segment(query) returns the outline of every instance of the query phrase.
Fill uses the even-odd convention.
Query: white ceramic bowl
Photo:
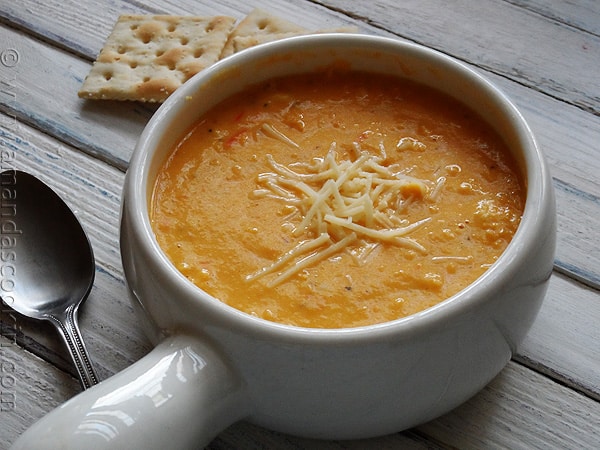
[[[290,39],[257,47],[230,57],[198,75],[174,93],[156,113],[141,136],[128,170],[123,195],[121,248],[124,267],[133,302],[157,347],[133,366],[80,395],[36,425],[35,440],[48,446],[51,427],[63,439],[75,439],[80,448],[199,448],[234,421],[244,419],[273,430],[310,437],[332,439],[362,438],[395,432],[423,423],[446,413],[478,392],[504,367],[530,327],[540,307],[552,270],[555,242],[555,210],[551,178],[531,132],[516,108],[490,83],[463,64],[432,50],[395,40],[359,35],[317,35]],[[148,206],[156,171],[172,147],[206,109],[248,85],[278,75],[310,71],[338,60],[347,61],[354,69],[395,74],[435,87],[461,100],[488,120],[505,139],[519,163],[527,181],[527,198],[523,218],[515,237],[501,257],[484,275],[454,297],[413,316],[382,324],[358,328],[330,330],[296,328],[269,322],[244,314],[210,297],[179,273],[158,246],[149,223]]]

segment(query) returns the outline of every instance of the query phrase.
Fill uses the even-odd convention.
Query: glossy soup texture
[[[356,327],[393,320],[421,311],[450,297],[477,279],[503,252],[519,225],[524,205],[525,183],[505,144],[481,118],[457,102],[432,89],[392,77],[333,70],[315,74],[289,76],[258,85],[228,99],[205,114],[174,149],[159,171],[151,203],[151,221],[159,244],[178,270],[207,293],[239,310],[267,320],[303,327],[332,328]]]

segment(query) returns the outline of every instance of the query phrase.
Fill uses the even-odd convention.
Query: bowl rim
[[[325,33],[321,34],[292,37],[259,45],[235,54],[216,63],[193,77],[176,91],[161,105],[145,127],[135,147],[126,176],[122,204],[128,211],[129,224],[143,246],[145,264],[153,264],[178,293],[203,303],[202,308],[208,308],[214,317],[219,317],[246,333],[284,341],[291,340],[318,343],[353,344],[358,339],[365,341],[385,339],[392,335],[402,334],[407,337],[474,309],[493,296],[493,291],[513,277],[519,260],[526,257],[534,244],[544,216],[539,212],[548,206],[550,177],[544,158],[531,130],[521,113],[507,96],[483,76],[462,62],[435,50],[414,43],[392,38],[352,33]],[[255,60],[286,52],[302,50],[309,46],[316,48],[343,48],[357,45],[379,48],[395,52],[415,52],[444,66],[452,68],[473,83],[499,106],[515,128],[524,149],[524,176],[526,180],[526,202],[521,222],[513,238],[499,258],[477,279],[459,292],[435,305],[412,315],[386,322],[363,326],[328,329],[299,327],[270,321],[249,315],[216,299],[186,279],[174,266],[157,243],[150,222],[146,199],[150,185],[148,174],[153,155],[146,150],[160,135],[161,125],[180,110],[186,98],[196,92],[219,73]]]

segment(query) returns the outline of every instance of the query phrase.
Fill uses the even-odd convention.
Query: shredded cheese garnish
[[[383,242],[422,252],[427,249],[407,235],[430,221],[430,217],[410,223],[406,216],[405,207],[413,201],[432,200],[438,196],[445,180],[440,178],[435,182],[419,179],[405,174],[397,167],[386,163],[387,156],[383,144],[379,145],[379,154],[375,155],[363,150],[358,142],[353,143],[353,161],[347,160],[339,161],[334,141],[324,158],[315,158],[309,163],[296,163],[286,166],[276,162],[272,155],[267,155],[267,163],[272,171],[259,174],[257,180],[258,186],[253,193],[255,198],[274,198],[288,206],[294,212],[286,219],[293,221],[292,235],[308,237],[279,257],[274,262],[247,276],[247,281],[277,272],[277,276],[267,284],[274,286],[306,268],[353,246],[352,255],[365,258],[379,245]],[[292,146],[298,145],[271,127],[263,127],[264,132]],[[412,138],[404,138],[397,147],[411,145],[420,148],[425,145]]]
[[[295,148],[299,148],[299,145],[293,141],[287,136],[283,133],[276,129],[274,126],[267,123],[265,123],[261,126],[261,130],[268,136],[278,140]]]

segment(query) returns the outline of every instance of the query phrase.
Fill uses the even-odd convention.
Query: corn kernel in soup
[[[173,151],[158,173],[151,206],[152,225],[159,243],[173,263],[188,279],[216,298],[253,316],[294,326],[328,328],[355,327],[393,320],[424,310],[457,293],[481,275],[502,253],[518,227],[524,204],[524,183],[502,139],[475,113],[454,100],[430,88],[393,77],[355,72],[326,71],[316,74],[297,75],[271,80],[243,91],[206,112]]]

